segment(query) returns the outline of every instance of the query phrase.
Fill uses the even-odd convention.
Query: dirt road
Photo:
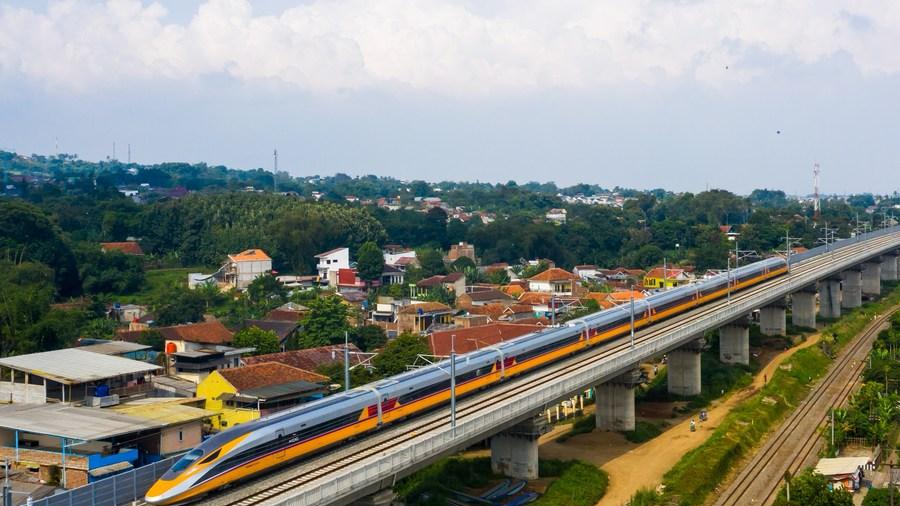
[[[608,492],[597,506],[619,506],[626,503],[637,490],[647,487],[654,488],[659,485],[664,474],[679,461],[684,454],[702,444],[710,436],[724,416],[736,405],[755,393],[764,383],[764,379],[771,377],[783,361],[801,349],[814,345],[819,339],[819,334],[813,334],[799,345],[777,354],[755,376],[751,385],[731,395],[726,399],[714,402],[708,409],[709,421],[697,425],[697,432],[690,433],[690,415],[679,419],[661,435],[643,444],[629,443],[620,433],[606,432],[594,432],[576,436],[563,443],[550,441],[540,447],[540,458],[581,459],[599,466],[609,474],[610,484]]]

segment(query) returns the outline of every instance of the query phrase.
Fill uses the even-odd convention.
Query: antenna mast
[[[820,212],[821,208],[819,190],[819,183],[820,167],[818,163],[815,163],[813,168],[814,184],[814,194],[813,198],[814,216],[814,220],[817,221],[820,217]]]

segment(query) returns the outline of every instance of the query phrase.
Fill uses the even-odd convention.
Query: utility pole
[[[349,335],[348,331],[345,331],[344,363],[344,369],[345,391],[350,391],[350,382],[349,347]]]
[[[731,287],[731,276],[730,272],[731,270],[730,255],[727,261],[727,269],[726,273],[727,279],[727,300],[730,305]]]
[[[278,161],[278,153],[276,148],[273,153],[274,160],[273,183],[273,193],[277,193],[277,183]]]
[[[664,257],[663,266],[663,291],[667,291],[668,288],[667,283],[667,261],[666,257]]]
[[[631,347],[633,350],[635,343],[635,315],[634,292],[633,285],[630,290],[630,342]]]
[[[451,426],[452,436],[456,438],[456,363],[455,340],[455,333],[451,337],[450,371],[451,379]]]

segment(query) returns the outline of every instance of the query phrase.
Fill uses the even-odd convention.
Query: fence
[[[178,457],[172,457],[97,481],[84,486],[62,492],[33,502],[33,506],[117,506],[130,503],[137,500],[142,500],[146,492],[158,478],[168,470]]]

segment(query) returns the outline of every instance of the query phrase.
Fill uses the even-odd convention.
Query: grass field
[[[213,272],[207,267],[189,267],[187,268],[171,268],[147,270],[145,273],[145,282],[141,290],[133,294],[125,295],[108,295],[108,300],[125,304],[148,304],[155,300],[159,299],[161,295],[165,293],[166,289],[177,286],[186,287],[188,273],[195,272]]]

